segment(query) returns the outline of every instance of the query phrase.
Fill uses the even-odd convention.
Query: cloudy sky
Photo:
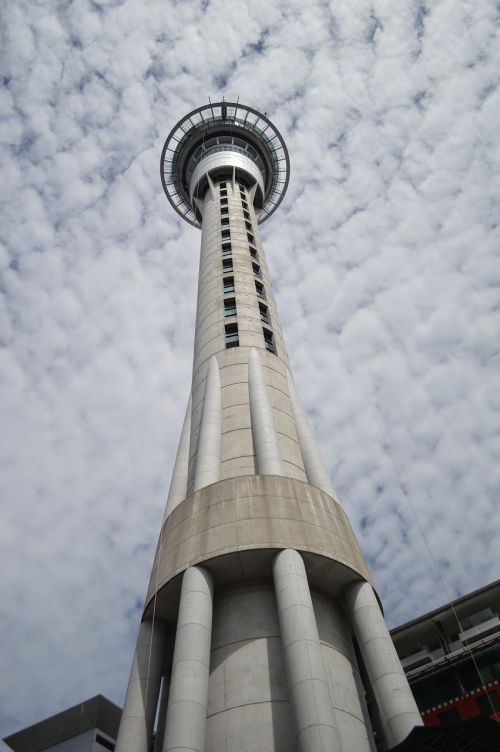
[[[194,323],[199,233],[176,217],[163,196],[159,176],[160,149],[171,126],[190,109],[225,95],[268,113],[285,137],[291,156],[291,183],[283,206],[262,230],[298,389],[315,427],[337,489],[368,558],[391,626],[441,603],[500,576],[500,517],[496,503],[500,483],[499,234],[500,14],[495,0],[251,0],[7,0],[0,23],[3,87],[0,95],[2,168],[0,242],[1,521],[0,530],[0,734],[9,733],[99,692],[121,704],[188,391]]]

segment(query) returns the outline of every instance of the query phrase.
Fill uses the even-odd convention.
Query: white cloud
[[[390,622],[395,624],[445,600],[413,513],[414,509],[451,593],[462,593],[498,577],[500,530],[495,504],[499,486],[498,310],[500,275],[498,259],[500,174],[497,9],[489,0],[322,2],[168,2],[144,0],[57,3],[9,2],[1,20],[4,89],[0,95],[2,152],[0,278],[1,484],[4,512],[0,535],[3,574],[0,597],[3,679],[0,685],[1,729],[5,734],[100,691],[122,702],[135,635],[187,395],[191,363],[199,233],[178,221],[163,197],[158,172],[159,153],[169,129],[188,110],[224,94],[267,112],[286,136],[293,171],[288,196],[263,233],[298,389],[312,417],[336,486],[369,561]]]

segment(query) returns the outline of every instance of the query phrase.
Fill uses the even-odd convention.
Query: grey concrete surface
[[[276,555],[273,565],[273,569],[282,645],[286,668],[290,696],[294,714],[297,746],[300,752],[342,752],[319,636],[304,564],[299,552],[287,549]]]
[[[289,372],[288,377],[288,384],[297,434],[308,481],[312,485],[319,488],[331,496],[335,498],[335,493],[327,470],[323,460],[321,452],[318,446],[306,415],[298,396],[296,390],[291,374]]]
[[[189,453],[191,430],[191,421],[192,401],[190,394],[187,407],[175,462],[164,515],[164,519],[187,497],[187,487],[189,468]]]
[[[221,431],[221,389],[218,364],[216,358],[212,356],[209,367],[205,390],[200,428],[194,485],[194,492],[210,484],[215,483],[220,479],[221,451],[222,438]]]
[[[149,752],[151,743],[161,681],[168,630],[164,620],[157,618],[153,622],[152,618],[141,622],[126,695],[116,745],[116,752]]]
[[[207,487],[188,497],[168,516],[162,531],[161,557],[155,559],[146,601],[150,603],[158,584],[158,592],[188,567],[207,562],[222,555],[237,554],[245,550],[286,548],[291,545],[301,551],[316,554],[321,557],[322,564],[311,564],[311,569],[317,566],[321,580],[327,581],[327,571],[332,563],[339,563],[352,573],[352,579],[371,579],[348,519],[339,504],[324,492],[300,481],[280,476],[261,476],[251,475],[229,479]]]
[[[267,750],[289,752],[294,747],[293,720],[291,714],[275,596],[271,583],[267,585],[250,585],[224,590],[215,597],[207,728],[207,752],[239,752],[243,749],[252,752]]]
[[[253,442],[255,450],[258,474],[283,475],[283,469],[273,415],[267,393],[267,387],[260,358],[257,350],[252,348],[249,355],[248,370],[250,408]]]
[[[210,656],[213,603],[213,584],[210,572],[203,567],[191,567],[184,572],[179,608],[165,730],[163,752],[179,752],[187,750],[194,752],[205,752],[205,742]]]
[[[358,582],[347,585],[345,597],[353,629],[376,703],[381,725],[381,732],[385,742],[389,748],[401,742],[415,726],[423,725],[422,720],[383,617],[378,601],[370,584]]]

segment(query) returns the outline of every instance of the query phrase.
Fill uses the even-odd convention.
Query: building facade
[[[453,608],[450,604],[434,610],[392,630],[391,634],[425,724],[430,726],[449,725],[481,715],[491,717],[500,722],[500,581],[496,581],[454,601]]]
[[[13,734],[3,740],[15,752],[113,752],[115,745],[121,714],[121,710],[105,697],[98,695]]]
[[[180,121],[167,138],[160,161],[163,186],[170,203],[181,217],[202,230],[192,384],[140,629],[117,742],[117,752],[150,752],[155,727],[154,751],[239,752],[368,752],[374,749],[374,727],[387,750],[402,740],[421,719],[388,631],[366,565],[346,515],[338,501],[295,388],[259,230],[281,201],[288,185],[289,158],[282,136],[265,116],[241,104],[222,102],[198,108]]]

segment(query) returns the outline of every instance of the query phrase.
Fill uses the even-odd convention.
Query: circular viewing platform
[[[226,153],[228,166],[243,164],[251,165],[253,169],[245,173],[259,175],[259,223],[264,221],[277,209],[285,194],[289,180],[289,156],[283,137],[266,116],[251,108],[237,103],[223,101],[202,106],[189,113],[176,124],[167,137],[161,154],[161,178],[164,191],[170,203],[178,214],[193,226],[201,227],[201,219],[195,204],[198,177],[202,163],[210,157],[220,165],[224,165]]]

